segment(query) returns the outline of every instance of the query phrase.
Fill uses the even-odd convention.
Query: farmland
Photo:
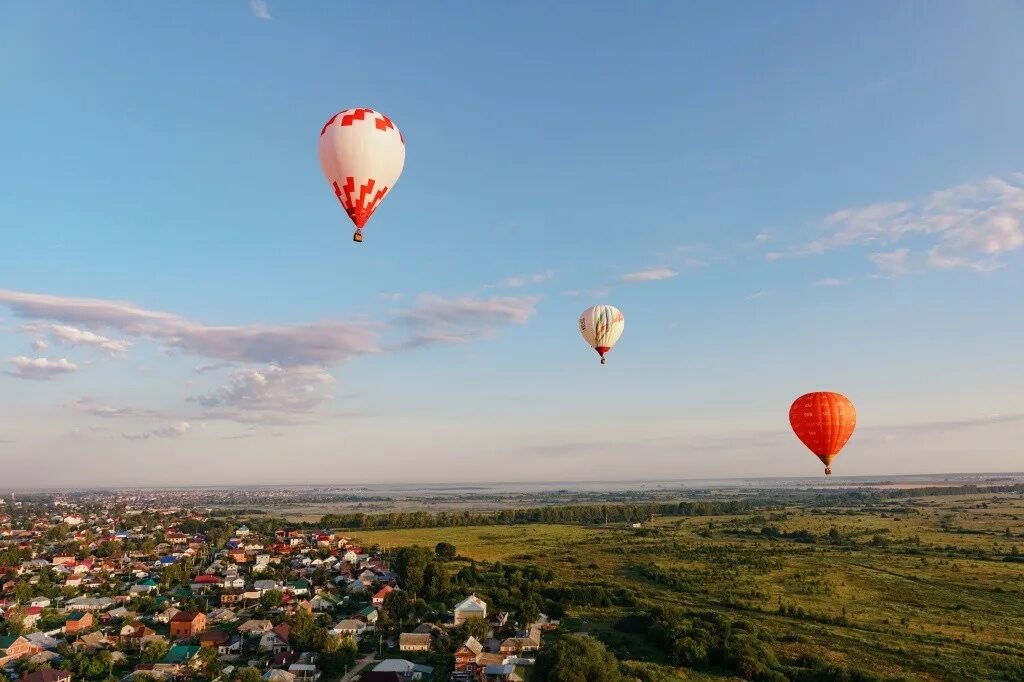
[[[714,612],[763,630],[775,655],[781,663],[805,661],[864,671],[882,679],[931,680],[1024,678],[1024,499],[1018,492],[887,499],[834,506],[808,500],[730,515],[656,518],[635,529],[624,523],[580,525],[535,524],[352,531],[360,543],[390,548],[415,544],[430,546],[442,541],[454,544],[465,563],[528,565],[551,570],[554,586],[599,585],[610,591],[626,590],[635,597],[630,606],[595,604],[568,605],[562,631],[586,631],[602,639],[620,660],[647,661],[671,678],[730,677],[727,672],[712,665],[680,666],[679,656],[656,644],[642,628],[624,628],[622,618],[665,607],[689,614]]]

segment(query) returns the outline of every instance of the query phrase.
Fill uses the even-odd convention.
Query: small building
[[[171,637],[181,639],[193,637],[205,631],[206,627],[206,618],[205,614],[195,611],[180,611],[171,619],[169,624]]]
[[[487,607],[485,602],[474,594],[472,594],[454,607],[454,625],[458,626],[465,622],[469,617],[478,617],[486,619],[487,611]]]
[[[374,606],[379,606],[383,605],[385,598],[392,592],[397,589],[389,585],[386,585],[373,595],[371,604]]]
[[[480,656],[483,651],[483,646],[476,638],[471,636],[461,645],[456,650],[454,655],[455,659],[455,671],[459,672],[464,671],[473,673],[477,672],[477,663]]]
[[[432,644],[432,636],[428,633],[411,633],[402,633],[399,638],[399,647],[400,651],[407,652],[419,651],[424,652],[430,651]]]
[[[70,614],[65,622],[63,630],[65,634],[69,635],[76,634],[89,630],[95,626],[95,619],[91,612],[76,612]]]
[[[31,644],[25,637],[19,636],[9,635],[7,636],[0,636],[0,666],[3,666],[10,662],[29,656],[37,652],[36,647]]]

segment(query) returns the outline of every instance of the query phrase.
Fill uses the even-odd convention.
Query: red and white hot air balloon
[[[362,229],[381,202],[397,181],[403,169],[405,158],[405,144],[401,132],[387,116],[369,108],[354,108],[335,113],[322,128],[318,145],[319,161],[325,177],[356,228],[353,241],[362,242]]]

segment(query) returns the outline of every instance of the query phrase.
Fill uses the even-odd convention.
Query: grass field
[[[641,529],[545,525],[467,527],[359,532],[353,534],[362,544],[388,546],[452,542],[462,556],[489,562],[531,563],[554,570],[558,584],[598,582],[635,591],[642,604],[674,604],[693,610],[714,610],[752,621],[773,633],[779,651],[789,656],[814,655],[843,666],[853,666],[899,680],[1015,679],[1024,666],[1024,564],[1014,559],[1024,552],[1024,498],[1009,494],[916,498],[843,508],[798,505],[777,511],[714,517],[659,518]],[[665,656],[642,637],[620,633],[611,626],[628,608],[570,610],[566,628],[584,630],[602,638],[621,657],[666,664]],[[703,679],[708,673],[687,673],[687,679]]]

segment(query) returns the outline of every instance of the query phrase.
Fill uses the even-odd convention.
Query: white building
[[[487,604],[474,594],[472,594],[454,607],[454,624],[457,626],[462,624],[466,620],[471,617],[475,617],[486,618]]]

